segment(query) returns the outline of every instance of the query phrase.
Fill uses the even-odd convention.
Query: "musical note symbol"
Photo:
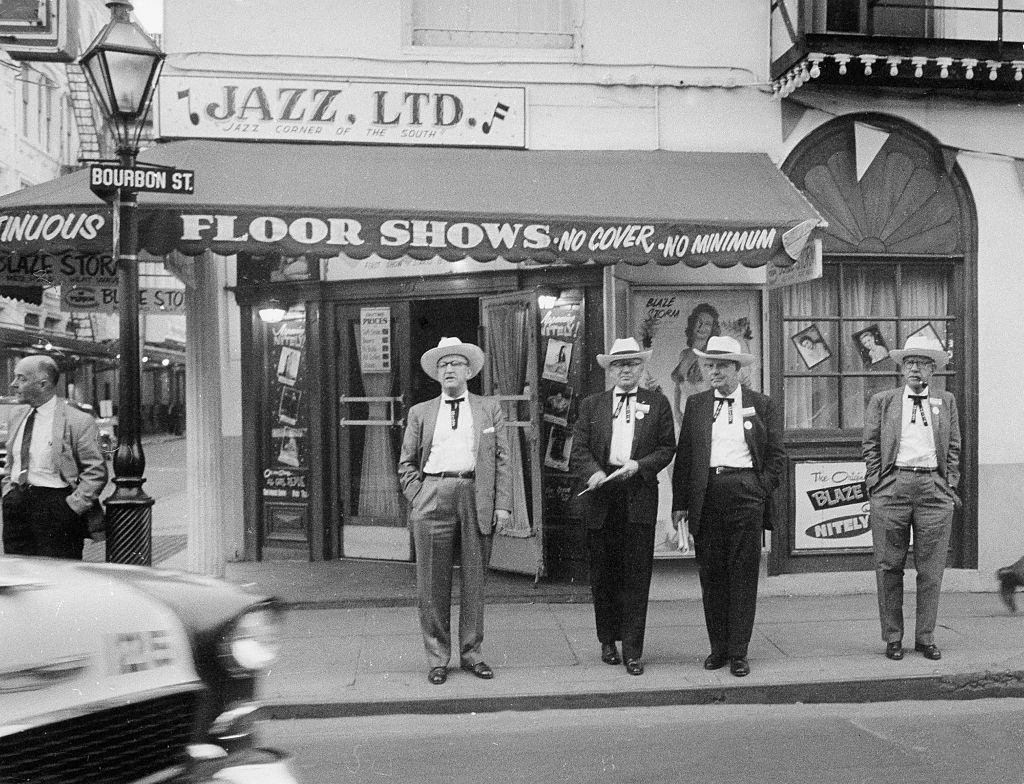
[[[483,133],[489,134],[493,125],[495,120],[501,120],[505,119],[506,115],[510,108],[510,107],[498,101],[491,120],[483,123],[482,126]]]
[[[190,97],[190,89],[186,89],[177,92],[177,97],[179,100],[186,99],[187,103],[187,107],[189,114],[189,118],[193,126],[198,126],[200,121],[199,115],[191,110]]]

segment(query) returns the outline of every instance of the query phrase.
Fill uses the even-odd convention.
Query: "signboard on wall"
[[[794,519],[795,523],[794,550],[870,548],[872,543],[869,521],[869,500],[865,484],[865,464],[861,462],[798,462],[794,464]]]
[[[362,373],[389,373],[391,369],[391,307],[365,307],[360,309],[360,368]]]
[[[165,138],[200,138],[377,144],[525,148],[525,88],[297,79],[239,78],[224,76],[179,76],[164,74],[158,86],[159,135]]]

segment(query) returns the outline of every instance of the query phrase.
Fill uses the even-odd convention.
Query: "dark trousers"
[[[733,657],[746,657],[754,623],[760,563],[763,517],[765,497],[755,472],[751,470],[710,476],[699,528],[694,538],[707,629],[712,652]]]
[[[5,553],[81,560],[86,529],[85,521],[68,506],[66,499],[71,492],[70,488],[56,489],[15,484],[11,488],[2,501],[3,521],[3,544]]]
[[[650,583],[652,577],[655,526],[629,523],[628,493],[624,491],[613,495],[603,528],[588,531],[588,544],[590,559],[590,575],[597,635],[601,644],[611,644],[621,640],[623,659],[641,658],[643,650]]]

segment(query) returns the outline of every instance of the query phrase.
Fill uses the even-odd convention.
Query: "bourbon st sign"
[[[517,88],[279,79],[177,76],[164,74],[159,83],[158,117],[160,135],[165,138],[199,138],[298,141],[341,143],[525,148],[525,89]]]

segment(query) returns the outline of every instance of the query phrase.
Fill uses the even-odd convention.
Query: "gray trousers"
[[[429,667],[448,666],[451,656],[451,607],[452,571],[456,546],[461,550],[459,637],[460,664],[472,666],[482,661],[481,650],[484,633],[485,580],[490,554],[492,536],[481,534],[477,522],[474,479],[425,477],[423,486],[413,500],[410,516],[417,553],[417,585],[419,618]]]
[[[878,600],[882,639],[887,643],[901,641],[904,633],[903,607],[904,589],[904,571],[912,529],[917,596],[915,642],[925,645],[933,644],[941,586],[951,532],[954,505],[952,499],[937,483],[941,481],[937,474],[896,471],[894,482],[872,495],[870,506],[870,525],[873,540]]]

